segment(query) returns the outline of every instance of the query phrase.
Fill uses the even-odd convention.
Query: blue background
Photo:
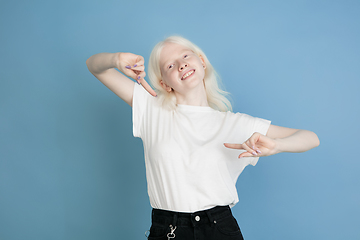
[[[178,34],[188,38],[202,48],[222,78],[226,89],[231,92],[234,111],[268,119],[275,125],[312,130],[318,134],[321,142],[319,147],[304,153],[284,153],[260,159],[256,167],[247,167],[240,177],[237,185],[241,201],[233,208],[246,240],[261,240],[270,235],[272,239],[360,239],[359,143],[360,37],[360,1],[321,1],[316,0],[300,1],[204,1],[100,1],[65,0],[61,1],[0,1],[0,240],[145,239],[144,233],[150,226],[150,207],[147,194],[142,142],[132,136],[131,108],[97,80],[88,72],[85,62],[88,57],[99,52],[132,52],[143,55],[147,61],[153,46],[168,35]]]

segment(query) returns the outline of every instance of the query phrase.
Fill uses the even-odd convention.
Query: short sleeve
[[[148,99],[150,95],[146,91],[143,87],[137,84],[134,84],[133,98],[132,103],[132,112],[133,132],[133,136],[141,138],[142,124],[146,109],[146,107],[148,103]]]
[[[271,121],[264,119],[256,117],[251,116],[247,114],[241,113],[236,113],[237,120],[235,125],[239,126],[241,134],[238,134],[241,136],[240,141],[242,141],[241,143],[245,141],[249,138],[256,132],[260,133],[261,134],[266,135],[268,130],[271,123]],[[259,157],[250,157],[245,159],[250,162],[247,163],[255,166],[258,161]]]
[[[271,121],[264,119],[260,118],[256,118],[255,116],[254,131],[254,132],[258,132],[264,135],[266,135],[271,123]]]
[[[252,117],[254,122],[253,127],[253,129],[251,135],[256,132],[257,132],[263,135],[266,135],[271,123],[271,121],[265,119],[254,117]],[[250,164],[254,166],[257,164],[259,157],[254,157],[256,158],[251,158]]]

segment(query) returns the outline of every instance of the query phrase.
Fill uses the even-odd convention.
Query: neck
[[[189,105],[196,106],[209,106],[207,99],[207,97],[206,92],[204,87],[200,88],[194,89],[191,91],[189,91],[184,94],[178,93],[180,92],[175,92],[176,100],[177,100],[177,104]]]

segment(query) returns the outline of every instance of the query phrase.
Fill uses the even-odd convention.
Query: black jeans
[[[243,240],[243,237],[237,222],[233,216],[229,206],[218,206],[211,209],[192,213],[181,213],[157,209],[152,209],[152,225],[150,229],[150,234],[148,238],[150,240],[168,240],[168,237],[175,237],[174,240]]]

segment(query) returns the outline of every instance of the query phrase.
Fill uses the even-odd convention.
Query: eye
[[[187,53],[185,56],[184,54],[184,58],[187,58],[188,57]]]
[[[173,68],[174,64],[172,64],[168,66],[168,70],[169,69]]]

